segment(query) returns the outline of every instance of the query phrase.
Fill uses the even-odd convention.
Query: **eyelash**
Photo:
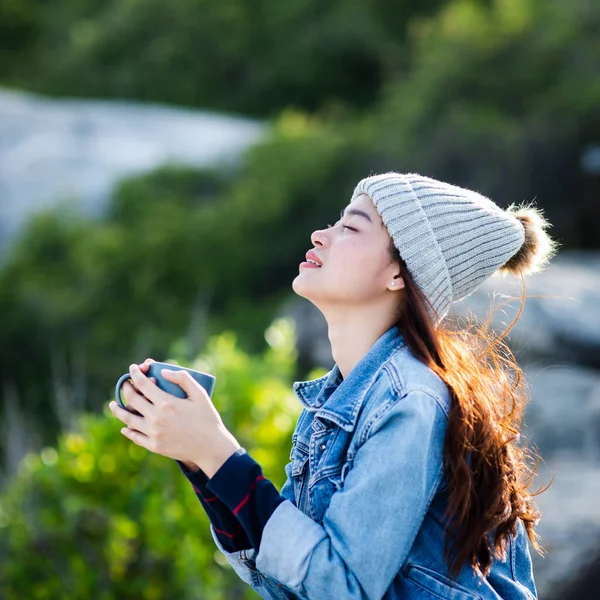
[[[342,225],[343,228],[351,230],[356,232],[357,230],[351,227],[344,225]],[[327,224],[328,229],[329,228],[331,228],[335,225]]]

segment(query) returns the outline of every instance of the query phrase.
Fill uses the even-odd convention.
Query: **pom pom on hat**
[[[516,275],[527,275],[539,272],[545,269],[551,259],[557,252],[558,244],[546,234],[546,229],[552,225],[545,219],[540,209],[530,205],[517,206],[513,204],[507,208],[507,212],[515,216],[523,225],[525,234],[524,242],[516,253],[508,260],[506,264],[499,268],[500,273]]]

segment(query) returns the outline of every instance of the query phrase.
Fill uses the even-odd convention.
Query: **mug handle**
[[[123,403],[121,399],[121,390],[122,386],[127,380],[131,379],[131,376],[128,372],[120,377],[116,385],[115,392],[115,398],[118,404],[124,409],[128,410],[127,407]]]

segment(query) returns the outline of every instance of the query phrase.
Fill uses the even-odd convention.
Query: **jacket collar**
[[[396,324],[379,337],[371,348],[354,367],[344,380],[336,362],[333,367],[328,373],[317,379],[313,380],[294,382],[293,388],[300,401],[306,409],[316,413],[315,417],[322,417],[335,423],[348,432],[353,430],[365,396],[375,379],[381,367],[393,353],[406,343]]]

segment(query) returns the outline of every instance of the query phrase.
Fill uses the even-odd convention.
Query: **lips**
[[[309,260],[309,259],[314,261],[320,266],[322,266],[322,262],[316,254],[312,251],[308,251],[306,254],[306,259]]]

